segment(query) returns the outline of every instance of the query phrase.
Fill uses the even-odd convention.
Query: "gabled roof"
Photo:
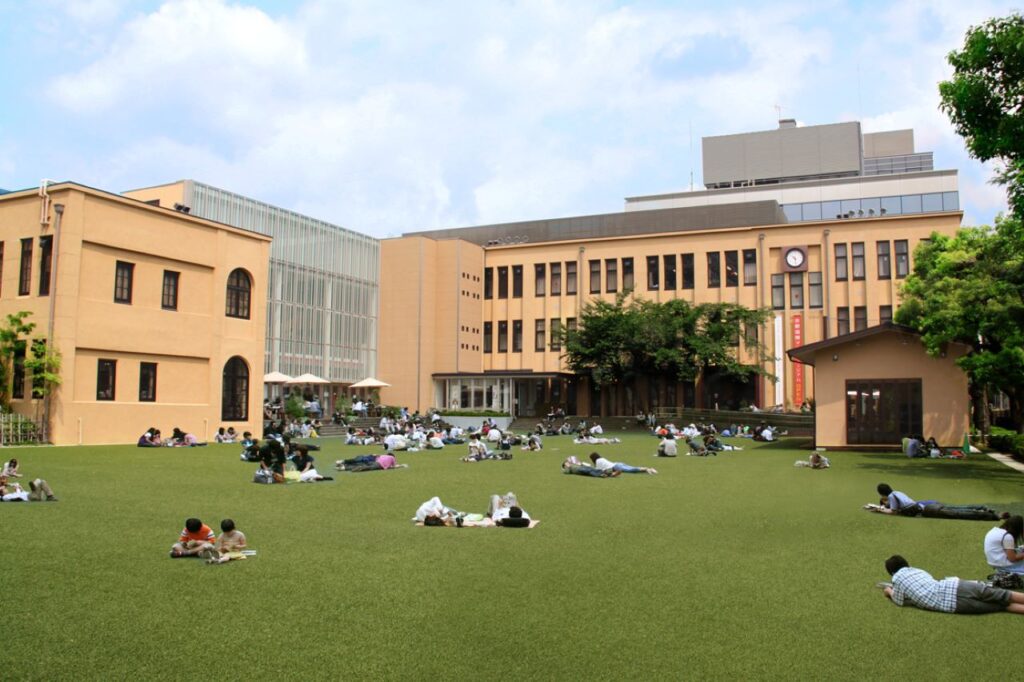
[[[912,328],[891,322],[883,322],[881,324],[846,334],[788,350],[787,354],[791,360],[804,364],[814,366],[814,356],[819,351],[859,341],[885,333],[895,333],[913,336],[920,339],[920,334]]]

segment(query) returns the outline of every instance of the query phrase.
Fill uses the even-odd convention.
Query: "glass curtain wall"
[[[271,236],[273,240],[270,255],[265,371],[279,371],[292,376],[311,373],[336,383],[352,383],[376,374],[380,249],[379,240],[334,225],[200,183],[187,182],[184,199],[194,215]]]

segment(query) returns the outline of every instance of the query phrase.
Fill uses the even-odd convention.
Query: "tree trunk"
[[[983,441],[987,443],[987,438],[990,431],[990,413],[988,407],[988,395],[987,386],[977,384],[972,382],[969,386],[969,390],[972,404],[972,423],[975,428],[982,436]]]
[[[1005,391],[1008,397],[1010,409],[1011,427],[1018,433],[1024,433],[1024,414],[1022,414],[1022,405],[1020,389],[1014,388],[1015,389]]]

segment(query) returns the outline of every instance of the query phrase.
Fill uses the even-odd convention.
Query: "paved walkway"
[[[1011,457],[1007,455],[999,453],[989,452],[988,456],[1020,472],[1024,472],[1024,464],[1018,462]]]

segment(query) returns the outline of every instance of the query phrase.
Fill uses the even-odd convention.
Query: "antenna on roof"
[[[48,185],[55,182],[52,180],[43,178],[40,182],[39,192],[38,193],[42,200],[41,202],[40,225],[44,227],[48,226],[50,222],[49,213],[50,197],[48,193]]]
[[[692,119],[690,119],[688,123],[689,137],[689,150],[690,172],[690,179],[689,188],[692,193],[693,189],[693,149],[692,126]]]

